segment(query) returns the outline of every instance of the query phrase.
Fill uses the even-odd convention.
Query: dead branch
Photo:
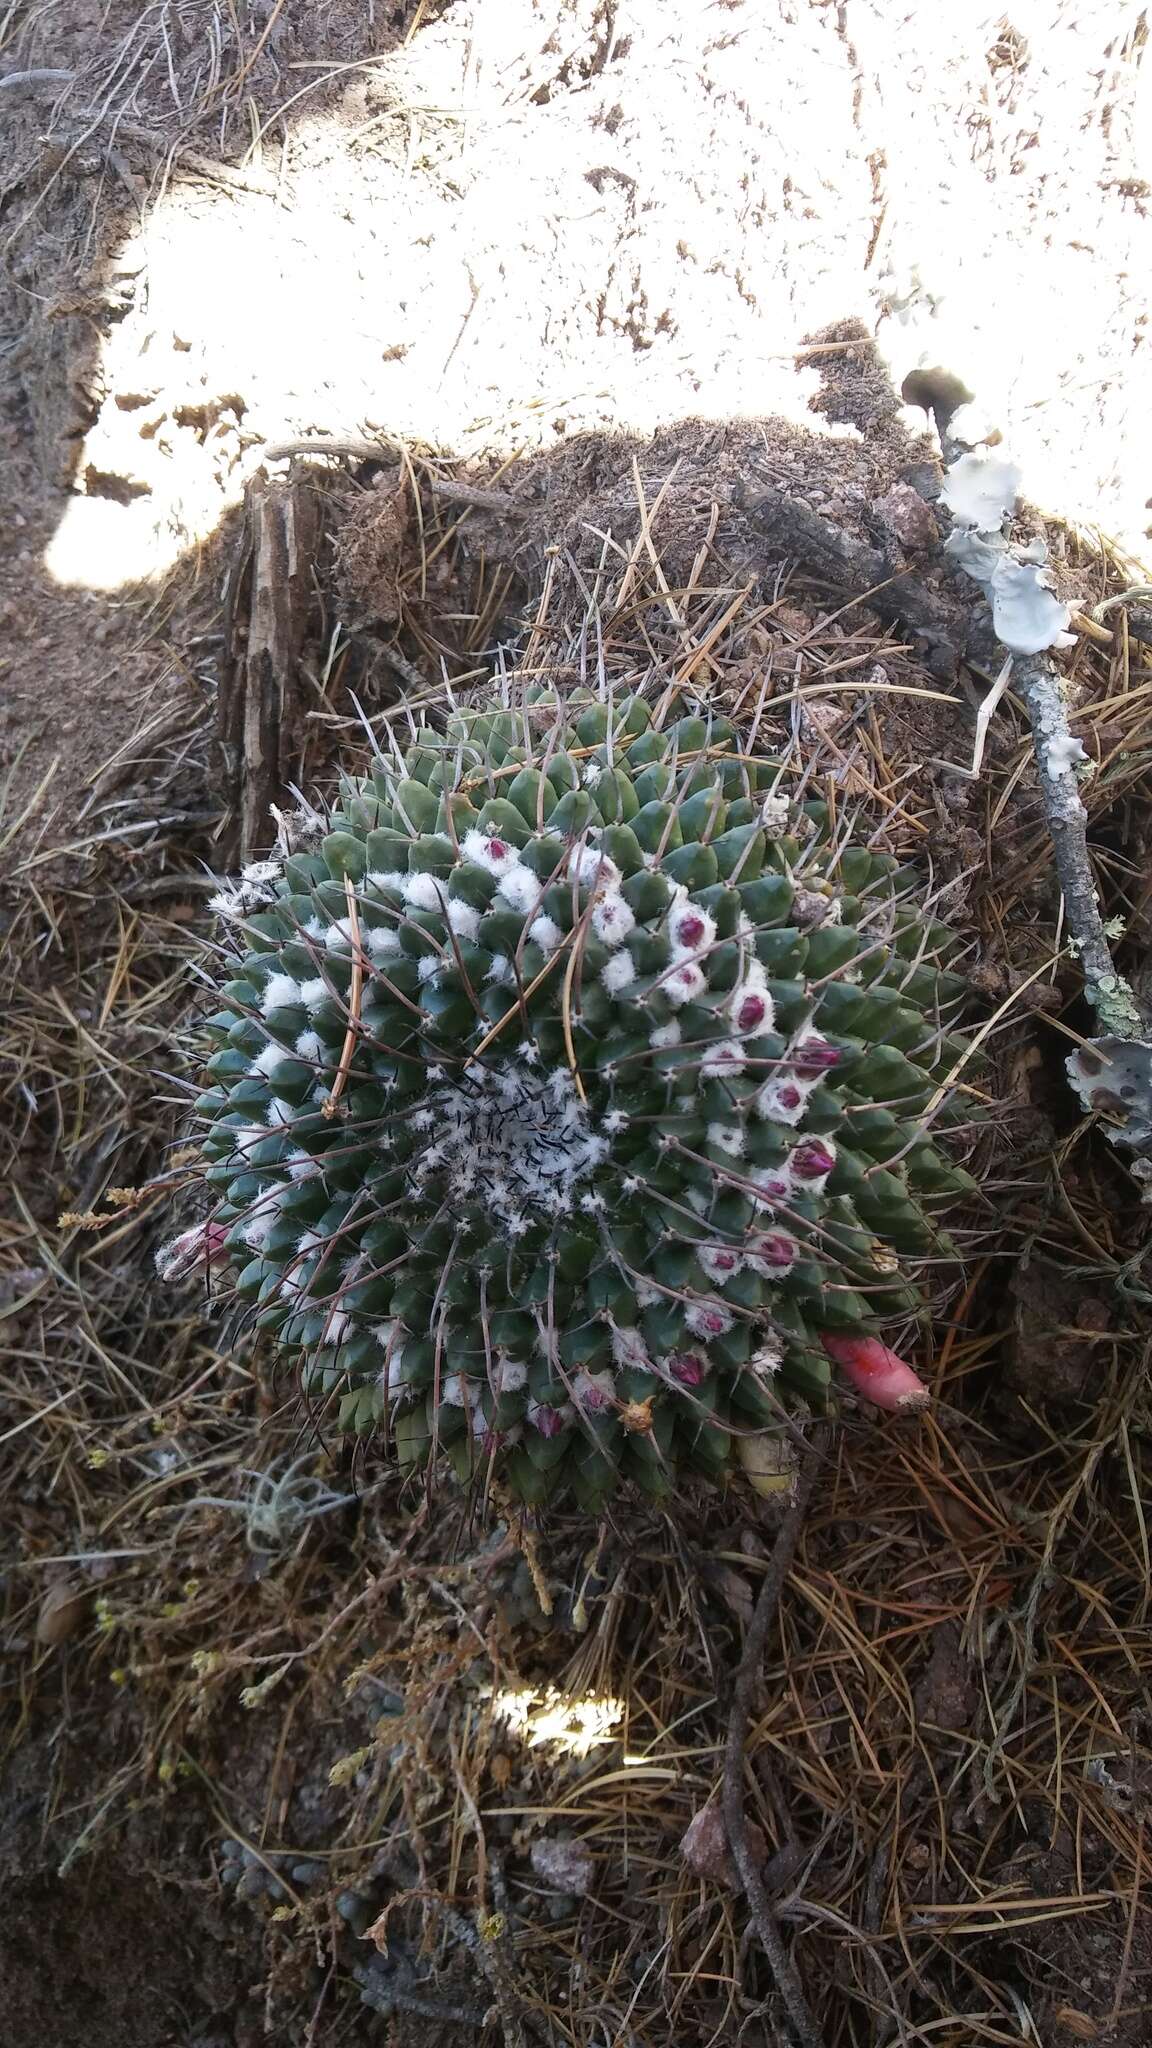
[[[229,865],[250,860],[264,848],[270,836],[269,811],[293,776],[302,715],[305,680],[302,660],[309,623],[313,565],[320,524],[315,495],[300,484],[255,480],[248,491],[243,538],[231,571],[225,603],[225,645],[221,659],[217,725],[234,819],[230,843],[222,849]]]
[[[823,2048],[822,2034],[812,2013],[798,1973],[784,1943],[779,1920],[768,1897],[762,1874],[748,1843],[745,1816],[744,1766],[753,1695],[762,1669],[767,1639],[789,1572],[824,1453],[823,1435],[816,1435],[809,1444],[796,1483],[794,1495],[781,1523],[752,1617],[734,1687],[725,1750],[722,1799],[727,1837],[754,1924],[790,2020],[803,2048]]]
[[[883,553],[855,540],[801,502],[779,491],[768,490],[753,500],[735,501],[750,526],[774,552],[794,558],[805,571],[867,603],[872,611],[911,630],[926,642],[927,664],[933,674],[951,680],[966,641],[966,624],[962,612],[905,571],[895,569]]]

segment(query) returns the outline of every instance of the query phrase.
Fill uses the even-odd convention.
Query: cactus
[[[347,1431],[381,1434],[408,1470],[447,1455],[461,1479],[493,1477],[529,1504],[561,1496],[597,1511],[622,1479],[662,1497],[688,1472],[764,1471],[763,1437],[830,1396],[830,1333],[865,1334],[924,1312],[915,1263],[950,1254],[932,1212],[974,1184],[936,1145],[922,1119],[957,1056],[946,1022],[962,991],[917,878],[888,855],[843,843],[824,804],[792,799],[780,764],[742,754],[731,725],[684,714],[657,721],[642,698],[558,700],[540,691],[513,709],[455,711],[343,789],[325,832],[217,897],[228,974],[207,1022],[207,1078],[196,1105],[212,1213],[162,1253],[163,1271],[225,1261],[239,1296],[298,1371],[312,1405]]]

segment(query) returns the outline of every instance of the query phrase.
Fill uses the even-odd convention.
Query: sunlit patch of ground
[[[806,419],[816,377],[793,366],[800,338],[832,320],[856,314],[873,330],[897,383],[919,362],[944,362],[965,377],[1022,462],[1027,489],[1046,509],[1102,526],[1138,551],[1147,519],[1152,374],[1144,341],[1152,142],[1141,10],[1133,4],[1020,4],[1008,25],[997,8],[892,7],[887,0],[775,8],[642,0],[608,10],[584,0],[455,5],[395,52],[337,72],[307,66],[281,119],[267,115],[246,169],[255,190],[222,189],[172,173],[111,261],[128,308],[103,337],[99,406],[47,564],[57,581],[108,590],[163,572],[235,505],[266,447],[302,436],[393,436],[464,453],[513,453],[592,427],[648,432],[678,417]]]

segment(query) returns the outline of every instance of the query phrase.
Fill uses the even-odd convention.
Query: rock
[[[683,1860],[696,1875],[733,1889],[739,1889],[739,1876],[731,1854],[725,1822],[719,1803],[714,1800],[696,1814],[681,1840],[680,1851]],[[767,1856],[767,1839],[756,1823],[745,1821],[746,1844],[757,1863],[763,1864]]]
[[[908,483],[896,483],[880,498],[873,501],[871,510],[903,548],[911,552],[924,552],[939,545],[939,528],[931,508],[919,492]]]
[[[587,1895],[591,1888],[595,1873],[594,1860],[585,1845],[577,1840],[542,1838],[533,1843],[530,1852],[530,1861],[534,1874],[554,1892],[580,1897]]]

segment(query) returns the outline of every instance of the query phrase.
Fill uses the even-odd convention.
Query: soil
[[[554,559],[587,575],[635,545],[650,506],[666,577],[748,583],[775,614],[731,659],[816,682],[832,645],[884,689],[940,689],[921,643],[784,569],[748,518],[757,490],[781,490],[956,603],[936,554],[937,447],[923,412],[898,398],[908,372],[937,363],[960,375],[1019,460],[1067,593],[1093,599],[1127,579],[1084,542],[1098,528],[1135,558],[1147,547],[1149,80],[1144,10],[1129,0],[983,6],[582,0],[149,8],[62,0],[9,12],[0,31],[6,169],[0,189],[0,840],[7,866],[3,918],[35,1037],[3,1079],[16,1167],[0,1247],[0,1317],[39,1402],[66,1388],[62,1440],[5,1383],[0,1444],[15,1438],[4,1654],[17,1741],[0,1793],[0,1963],[13,2042],[151,2048],[377,2040],[433,2048],[492,2007],[469,1950],[429,1932],[427,1893],[480,1903],[461,1782],[535,1817],[498,1831],[512,1884],[520,1965],[572,1990],[572,2041],[656,2044],[647,1994],[677,1942],[666,2008],[685,2042],[739,2035],[737,1927],[657,1885],[710,1782],[681,1737],[641,1819],[637,1866],[604,1851],[600,1900],[554,1912],[531,1877],[530,1837],[585,1766],[491,1730],[471,1781],[452,1743],[472,1722],[476,1629],[489,1677],[603,1690],[620,1627],[602,1584],[590,1642],[544,1620],[523,1557],[493,1569],[481,1535],[455,1526],[422,1556],[450,1594],[395,1594],[256,1712],[238,1706],[265,1631],[302,1658],[405,1536],[411,1509],[387,1495],[269,1559],[248,1554],[236,1513],[196,1502],[301,1449],[280,1389],[217,1326],[174,1315],[145,1278],[156,1222],[102,1258],[56,1236],[55,1217],[159,1162],[168,1132],[134,1119],[145,1069],[178,1065],[184,948],[219,848],[225,791],[212,729],[227,576],[246,487],[298,442],[353,443],[361,459],[313,460],[341,567],[319,576],[307,773],[320,772],[354,722],[349,687],[370,707],[429,681],[488,672],[495,647],[522,645]],[[1113,1416],[1132,1303],[1040,1256],[973,1316],[957,1404],[1011,1324],[991,1418],[1021,1453],[1016,1477],[987,1476],[986,1421],[949,1439],[961,1482],[932,1516],[843,1474],[835,1527],[813,1539],[810,1583],[862,1601],[850,1640],[767,1702],[809,1839],[843,1825],[844,1869],[866,1852],[839,1790],[859,1776],[874,1815],[903,1783],[916,1857],[891,1894],[897,1935],[912,1903],[956,1911],[989,1888],[1102,1903],[993,1941],[975,1911],[962,1960],[900,1993],[933,2042],[989,2011],[982,1979],[1012,1982],[1046,2048],[1147,2039],[1148,1930],[1126,1873],[1147,1790],[1087,1777],[1098,1753],[1130,1769],[1095,1689],[1062,1667],[1077,1840],[1037,1806],[1023,1742],[1000,1816],[957,1805],[945,1832],[920,1745],[946,1788],[968,1768],[967,1734],[1013,1691],[1010,1658],[1053,1516],[1073,1518],[1051,1617],[1092,1663],[1104,1654],[1076,1589],[1112,1568],[1060,1458]],[[942,765],[969,758],[974,681],[953,663],[952,701],[877,696],[867,745],[934,805],[934,825],[892,823],[900,852],[924,853],[979,937],[974,983],[998,1003],[1051,954],[1047,847],[1017,726],[993,727],[986,761],[999,809]],[[645,1655],[692,1671],[671,1726],[715,1708],[738,1652],[764,1536],[712,1512],[677,1579],[663,1527],[646,1527],[626,1556]],[[1067,1226],[1044,1176],[1071,1123],[1036,1081],[1028,1028],[1006,1048],[1007,1249]],[[1079,726],[1094,757],[1135,759],[1100,830],[1121,904],[1148,815],[1140,739],[1102,719]],[[301,1905],[228,1877],[230,1836],[335,1861]],[[356,1675],[386,1642],[421,1694],[399,1766],[380,1737],[382,1677]],[[877,1730],[852,1689],[889,1598],[901,1661]],[[400,1772],[419,1872],[373,1861],[388,1771]],[[871,1929],[884,1919],[884,1822],[836,1908]],[[1071,1185],[1097,1249],[1126,1199],[1109,1157]],[[887,2023],[844,1946],[832,1951],[852,2041]],[[829,689],[801,714],[814,742],[855,732],[861,705]],[[986,851],[1010,832],[1022,878],[1005,931]],[[927,1613],[924,1588],[961,1557],[974,1605]],[[162,1554],[151,1517],[169,1485],[196,1539]],[[352,1887],[393,1925],[379,1955],[337,1904]],[[547,633],[578,640],[579,580],[558,581]],[[1133,1757],[1147,1733],[1122,1670],[1110,1688]],[[1128,1510],[1118,1436],[1088,1476]],[[571,1609],[588,1560],[572,1531],[556,1550]],[[897,1564],[877,1581],[843,1563],[854,1532],[867,1565],[887,1540]],[[616,1922],[625,1930],[594,1978],[576,1958]],[[1021,1006],[1054,1010],[1073,979],[1067,963]],[[423,1862],[446,1802],[455,1803],[450,1857]],[[765,1841],[787,1856],[770,1787],[759,1808]],[[337,1459],[315,1469],[341,1490],[360,1479]],[[36,1640],[37,1602],[48,1586],[61,1598]],[[1139,1257],[1122,1214],[1116,1256]],[[1128,1521],[1113,1555],[1142,1554]]]

